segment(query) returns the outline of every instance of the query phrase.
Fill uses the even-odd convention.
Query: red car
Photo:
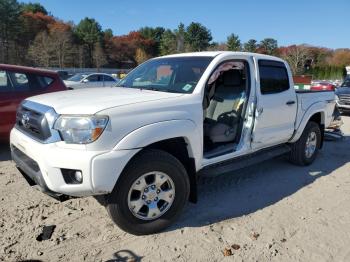
[[[16,111],[17,107],[21,102],[24,99],[28,97],[44,93],[67,90],[65,85],[56,72],[28,67],[0,64],[0,142],[8,142],[10,131],[15,123],[16,119]]]
[[[310,90],[315,91],[335,91],[336,86],[327,82],[320,82],[311,86]]]

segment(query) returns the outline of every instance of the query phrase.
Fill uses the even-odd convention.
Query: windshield
[[[192,93],[203,73],[214,57],[174,57],[172,58],[164,58],[149,60],[138,67],[131,72],[116,85],[122,87],[145,89],[165,92],[182,93]]]
[[[76,74],[66,80],[71,81],[78,82],[81,81],[85,76],[86,78],[87,74],[79,73],[77,74]]]

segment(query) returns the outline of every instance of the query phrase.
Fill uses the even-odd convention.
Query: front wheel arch
[[[113,221],[121,228],[125,231],[137,235],[152,234],[161,231],[172,223],[179,215],[184,206],[187,201],[190,188],[187,174],[185,169],[181,163],[175,157],[168,153],[160,150],[152,149],[147,149],[137,154],[137,156],[128,164],[114,188],[112,192],[106,197],[106,208]],[[151,172],[156,172],[158,171],[163,172],[172,178],[175,184],[175,198],[171,207],[160,217],[154,220],[143,220],[135,217],[128,207],[129,196],[129,192],[134,182],[138,180],[142,175]],[[146,190],[142,189],[141,192],[146,192]],[[152,183],[147,183],[147,187]]]

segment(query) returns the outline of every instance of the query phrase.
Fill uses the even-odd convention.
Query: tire
[[[111,218],[122,230],[135,235],[141,235],[152,234],[160,231],[167,227],[174,222],[181,212],[189,198],[190,186],[189,179],[186,170],[179,160],[172,155],[164,151],[150,149],[139,153],[127,166],[123,172],[111,194],[107,196],[107,203],[106,208]],[[139,212],[137,213],[133,210],[135,207],[129,199],[136,193],[138,201],[144,202],[147,200],[142,200],[145,195],[143,184],[146,183],[146,187],[150,188],[153,182],[149,186],[147,183],[149,179],[153,177],[153,172],[155,177],[161,174],[165,174],[168,179],[165,183],[175,195],[168,195],[172,197],[171,201],[162,203],[165,207],[161,212],[165,212],[155,219],[146,217],[153,209],[148,209],[149,204],[144,204],[141,209],[145,213]],[[142,190],[130,190],[135,187],[142,187]],[[154,205],[158,205],[161,200],[159,196],[159,201]],[[157,186],[157,192],[162,190]],[[141,186],[134,186],[141,182]]]
[[[320,126],[316,123],[312,121],[308,122],[301,136],[298,141],[297,141],[291,145],[291,150],[289,158],[290,162],[297,165],[303,166],[310,165],[315,159],[318,153],[321,143],[321,133]],[[315,135],[316,140],[315,145],[316,146],[312,154],[308,154],[306,149],[307,145],[308,138],[310,137],[313,132]]]

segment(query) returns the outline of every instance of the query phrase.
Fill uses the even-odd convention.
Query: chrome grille
[[[50,107],[40,104],[26,100],[18,107],[16,115],[16,128],[34,139],[40,142],[47,143],[56,142],[61,140],[57,130],[53,130],[53,125],[58,116],[56,112]]]
[[[350,105],[350,95],[341,95],[337,96],[339,97],[339,104],[348,105]]]
[[[21,105],[18,109],[17,111],[16,118],[16,125],[18,129],[19,129],[25,133],[27,133],[36,138],[43,141],[50,137],[50,130],[44,114],[35,111],[31,109],[25,107]]]

